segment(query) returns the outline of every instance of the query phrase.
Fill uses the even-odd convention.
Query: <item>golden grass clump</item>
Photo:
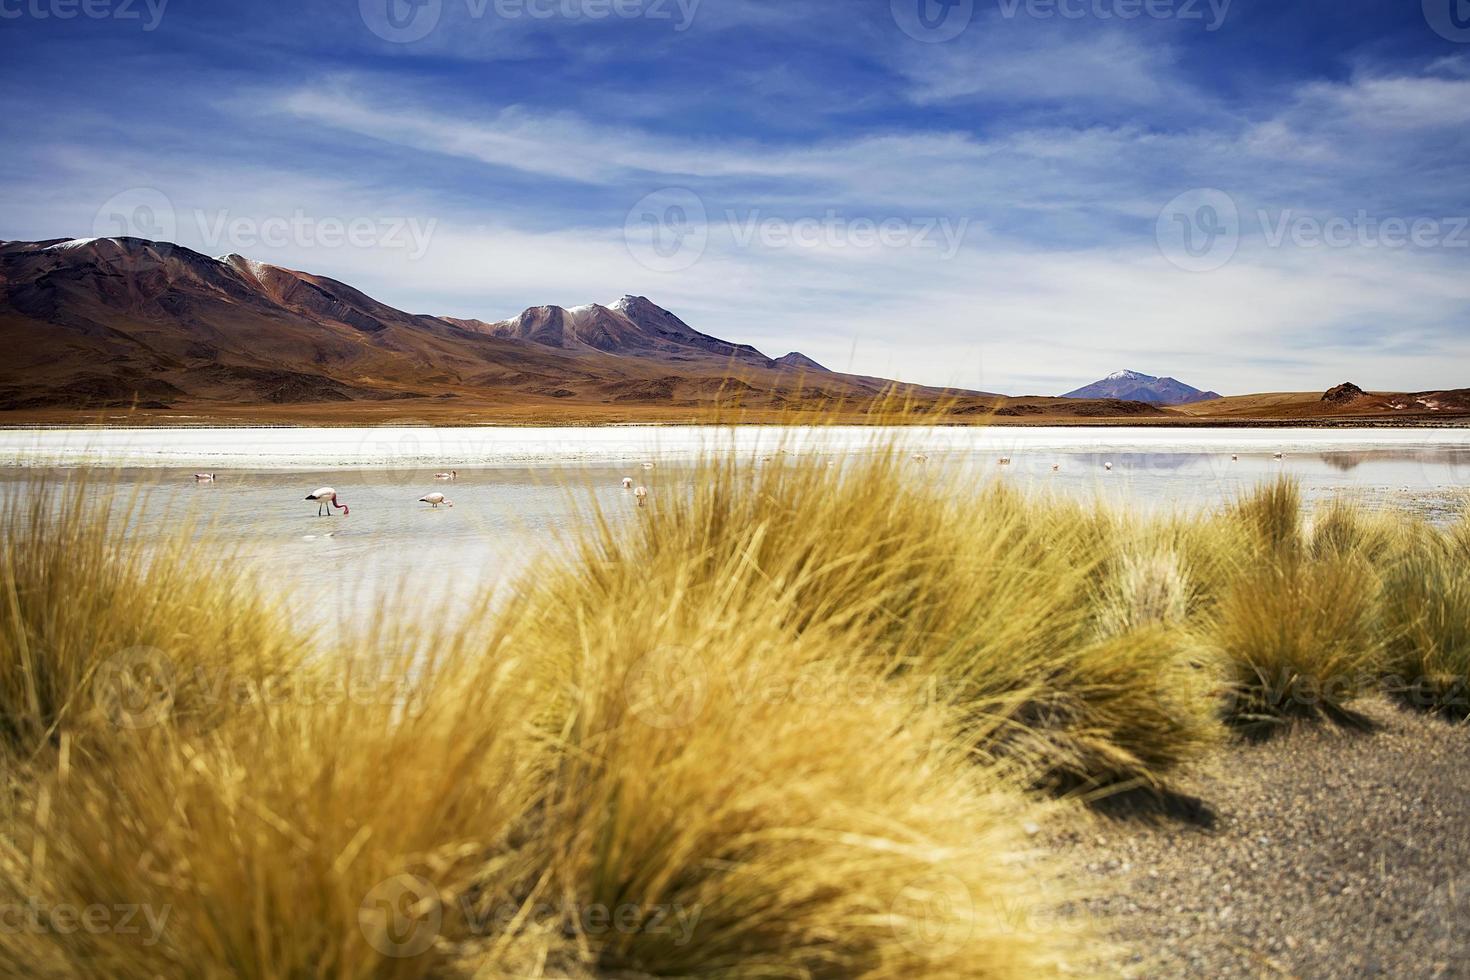
[[[1470,538],[1463,524],[1447,536],[1422,527],[1412,538],[1413,546],[1404,548],[1387,570],[1383,604],[1387,649],[1386,671],[1390,690],[1416,707],[1456,717],[1470,717],[1470,571]]]
[[[1227,709],[1228,720],[1243,727],[1258,727],[1297,718],[1325,717],[1343,723],[1357,720],[1348,703],[1374,687],[1381,665],[1382,640],[1377,621],[1379,582],[1372,568],[1358,557],[1311,562],[1299,558],[1265,563],[1242,572],[1218,604],[1207,634],[1223,656],[1233,693]]]
[[[63,487],[41,480],[3,506],[3,555],[0,559],[0,750],[24,759],[55,743],[64,730],[76,740],[72,750],[85,754],[99,745],[92,732],[108,736],[119,727],[147,727],[166,713],[179,722],[206,727],[216,723],[244,687],[257,690],[269,678],[283,679],[306,655],[308,640],[287,628],[280,609],[265,601],[244,577],[230,572],[222,558],[192,546],[186,530],[152,553],[129,542],[130,506],[110,499],[81,479]]]
[[[1280,560],[1294,553],[1303,546],[1303,499],[1299,483],[1290,477],[1280,476],[1259,486],[1239,499],[1231,510],[1229,515],[1245,530],[1248,542],[1256,547],[1266,560]]]
[[[669,643],[695,646],[715,630],[746,630],[752,620],[796,657],[852,663],[852,670],[889,680],[916,679],[937,698],[956,707],[966,732],[985,756],[1023,753],[1041,779],[1065,783],[1158,782],[1166,770],[1205,751],[1216,740],[1217,724],[1208,702],[1172,693],[1197,690],[1198,658],[1179,638],[1160,631],[1098,644],[1092,599],[1101,561],[1098,545],[1113,534],[1094,511],[1059,501],[1032,501],[999,485],[961,488],[914,483],[915,466],[904,454],[880,449],[841,470],[778,457],[760,470],[718,464],[699,471],[691,499],[662,503],[631,535],[607,528],[579,565],[581,582],[545,590],[547,596],[582,596],[552,613],[571,626],[588,606],[619,608],[646,590],[679,598],[668,619],[678,624]]]
[[[976,762],[949,711],[912,670],[886,677],[840,645],[883,620],[882,614],[789,621],[821,577],[818,565],[751,600],[698,584],[709,550],[633,589],[639,570],[615,565],[541,568],[504,607],[484,608],[462,629],[378,625],[290,669],[296,681],[282,697],[248,699],[205,726],[194,710],[159,710],[145,726],[104,727],[70,708],[54,713],[54,748],[13,779],[0,814],[0,906],[33,911],[38,929],[0,930],[0,973],[45,977],[331,977],[586,976],[1029,977],[1091,972],[1100,949],[1056,909],[1073,897],[1048,864],[1027,853],[1025,826],[1046,816],[1010,774]],[[110,537],[92,565],[132,567],[173,585],[174,628],[185,637],[204,634],[185,612],[216,616],[211,583],[168,566],[188,555],[183,544],[139,556],[132,538]],[[230,607],[235,629],[273,651],[305,642],[264,608]],[[69,525],[9,519],[0,534],[50,547]],[[33,599],[10,625],[24,636],[42,635],[55,613]],[[258,667],[258,653],[232,642],[217,649],[245,673]],[[72,519],[95,526],[105,518],[88,502]],[[100,928],[62,928],[81,913]],[[113,605],[97,601],[91,614],[105,621]],[[359,670],[379,684],[351,683]]]
[[[1380,567],[1393,558],[1404,545],[1404,530],[1409,521],[1405,518],[1367,512],[1359,504],[1339,498],[1329,503],[1316,515],[1311,534],[1311,550],[1314,557],[1325,560],[1358,555],[1376,567]]]
[[[1159,626],[1177,626],[1182,624],[1191,612],[1192,587],[1179,554],[1168,547],[1134,548],[1123,550],[1106,573],[1097,602],[1096,620],[1099,632],[1106,637],[1120,636],[1135,630]]]

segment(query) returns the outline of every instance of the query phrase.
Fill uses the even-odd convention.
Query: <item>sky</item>
[[[478,0],[0,0],[0,240],[30,240],[134,234],[332,276],[411,312],[499,320],[537,304],[577,305],[643,294],[700,330],[780,355],[795,348],[838,370],[1015,394],[1059,394],[1126,367],[1227,393],[1323,389],[1347,379],[1374,390],[1470,386],[1470,4],[1465,0]]]

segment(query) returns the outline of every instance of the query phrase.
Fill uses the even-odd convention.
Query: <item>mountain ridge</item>
[[[229,254],[214,258],[176,244],[133,238],[92,238],[0,243],[0,330],[14,356],[0,364],[0,409],[140,404],[156,407],[192,400],[279,404],[465,397],[498,402],[572,398],[603,404],[643,403],[696,406],[739,401],[774,408],[871,398],[897,383],[833,372],[797,351],[772,359],[754,347],[700,332],[644,296],[626,295],[608,306],[531,307],[509,320],[485,321],[407,313],[338,280]],[[936,398],[949,390],[907,386]]]
[[[1126,369],[1115,372],[1100,380],[1059,396],[1063,398],[1113,398],[1163,406],[1183,405],[1218,399],[1223,397],[1216,392],[1198,389],[1170,377],[1158,377]]]

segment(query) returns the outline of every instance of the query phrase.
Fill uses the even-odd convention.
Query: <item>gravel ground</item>
[[[1470,728],[1400,709],[1386,702],[1369,702],[1365,712],[1382,727],[1372,734],[1352,734],[1330,726],[1299,728],[1262,743],[1237,743],[1179,783],[1179,789],[1202,799],[1214,814],[1155,818],[1094,815],[1056,837],[1055,843],[1080,859],[1096,886],[1111,893],[1087,905],[1134,954],[1130,977],[1470,978]]]

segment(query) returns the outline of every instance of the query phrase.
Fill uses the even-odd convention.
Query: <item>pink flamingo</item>
[[[329,516],[331,512],[331,507],[336,507],[342,510],[345,516],[350,513],[347,505],[339,501],[337,491],[330,487],[323,487],[306,496],[305,500],[319,502],[318,516]]]
[[[430,503],[435,509],[442,504],[452,508],[454,506],[453,502],[447,499],[443,493],[438,492],[434,492],[419,498],[419,502],[423,502]]]

